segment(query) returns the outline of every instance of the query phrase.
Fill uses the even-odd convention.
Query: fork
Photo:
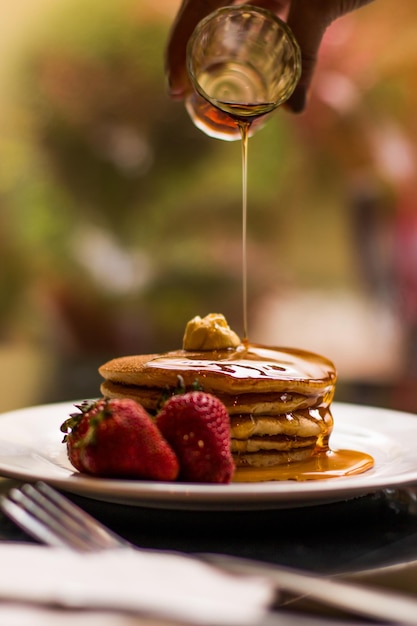
[[[115,548],[128,547],[133,548],[134,546],[110,530],[47,484],[39,480],[34,484],[27,483],[18,488],[12,488],[6,496],[1,497],[0,506],[4,513],[29,535],[44,544],[56,547],[69,547],[80,552],[91,552]]]
[[[245,559],[238,557],[215,554],[197,554],[189,557],[203,560],[231,573],[246,575],[267,577],[275,586],[280,595],[277,608],[304,609],[302,600],[313,601],[313,609],[324,608],[326,613],[336,610],[339,615],[360,617],[393,624],[414,625],[417,612],[417,603],[415,599],[385,590],[377,590],[353,583],[338,580],[270,564]],[[139,549],[103,525],[83,510],[45,483],[40,481],[34,484],[25,484],[18,488],[11,489],[8,495],[1,498],[0,507],[6,515],[31,536],[44,544],[57,547],[68,547],[79,552],[92,552],[110,549]],[[312,609],[311,605],[307,603],[307,608]]]

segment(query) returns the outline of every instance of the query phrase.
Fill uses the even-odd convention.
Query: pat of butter
[[[212,313],[203,318],[199,316],[195,317],[187,323],[183,340],[183,349],[189,351],[196,351],[215,350],[231,348],[236,348],[241,344],[241,340],[235,332],[231,330],[225,318],[222,314]]]

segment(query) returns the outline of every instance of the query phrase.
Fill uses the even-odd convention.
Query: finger
[[[169,92],[172,98],[177,99],[183,99],[191,90],[191,86],[188,78],[186,66],[186,49],[188,41],[197,23],[204,17],[216,9],[229,4],[231,0],[183,0],[183,1],[173,25],[169,36],[165,54],[165,65]]]
[[[373,1],[374,0],[345,0],[344,2],[336,0],[293,0],[290,7],[287,22],[292,30],[301,50],[302,72],[299,82],[292,95],[286,103],[286,107],[296,113],[303,111],[306,105],[308,91],[311,84],[317,61],[318,53],[324,33],[329,25],[336,19]]]

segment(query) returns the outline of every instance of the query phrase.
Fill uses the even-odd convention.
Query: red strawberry
[[[162,434],[170,444],[176,453],[180,463],[180,479],[193,482],[228,483],[231,479],[234,468],[230,445],[230,420],[224,404],[214,396],[200,391],[196,391],[170,397],[156,418],[156,423]]]
[[[101,399],[90,403],[86,402],[79,405],[80,413],[71,415],[61,427],[62,431],[66,433],[65,438],[69,460],[78,471],[100,476],[162,480],[171,481],[176,479],[179,470],[178,461],[174,452],[162,436],[145,409],[135,401],[128,399]]]

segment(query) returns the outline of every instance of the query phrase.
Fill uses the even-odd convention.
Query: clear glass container
[[[301,72],[301,54],[297,43],[287,24],[269,11],[255,6],[241,5],[241,6],[221,8],[205,18],[198,24],[189,41],[187,48],[187,69],[195,91],[186,101],[186,108],[195,125],[210,136],[231,141],[240,138],[239,121],[244,120],[249,123],[249,136],[263,124],[270,113],[290,97],[299,79]]]

